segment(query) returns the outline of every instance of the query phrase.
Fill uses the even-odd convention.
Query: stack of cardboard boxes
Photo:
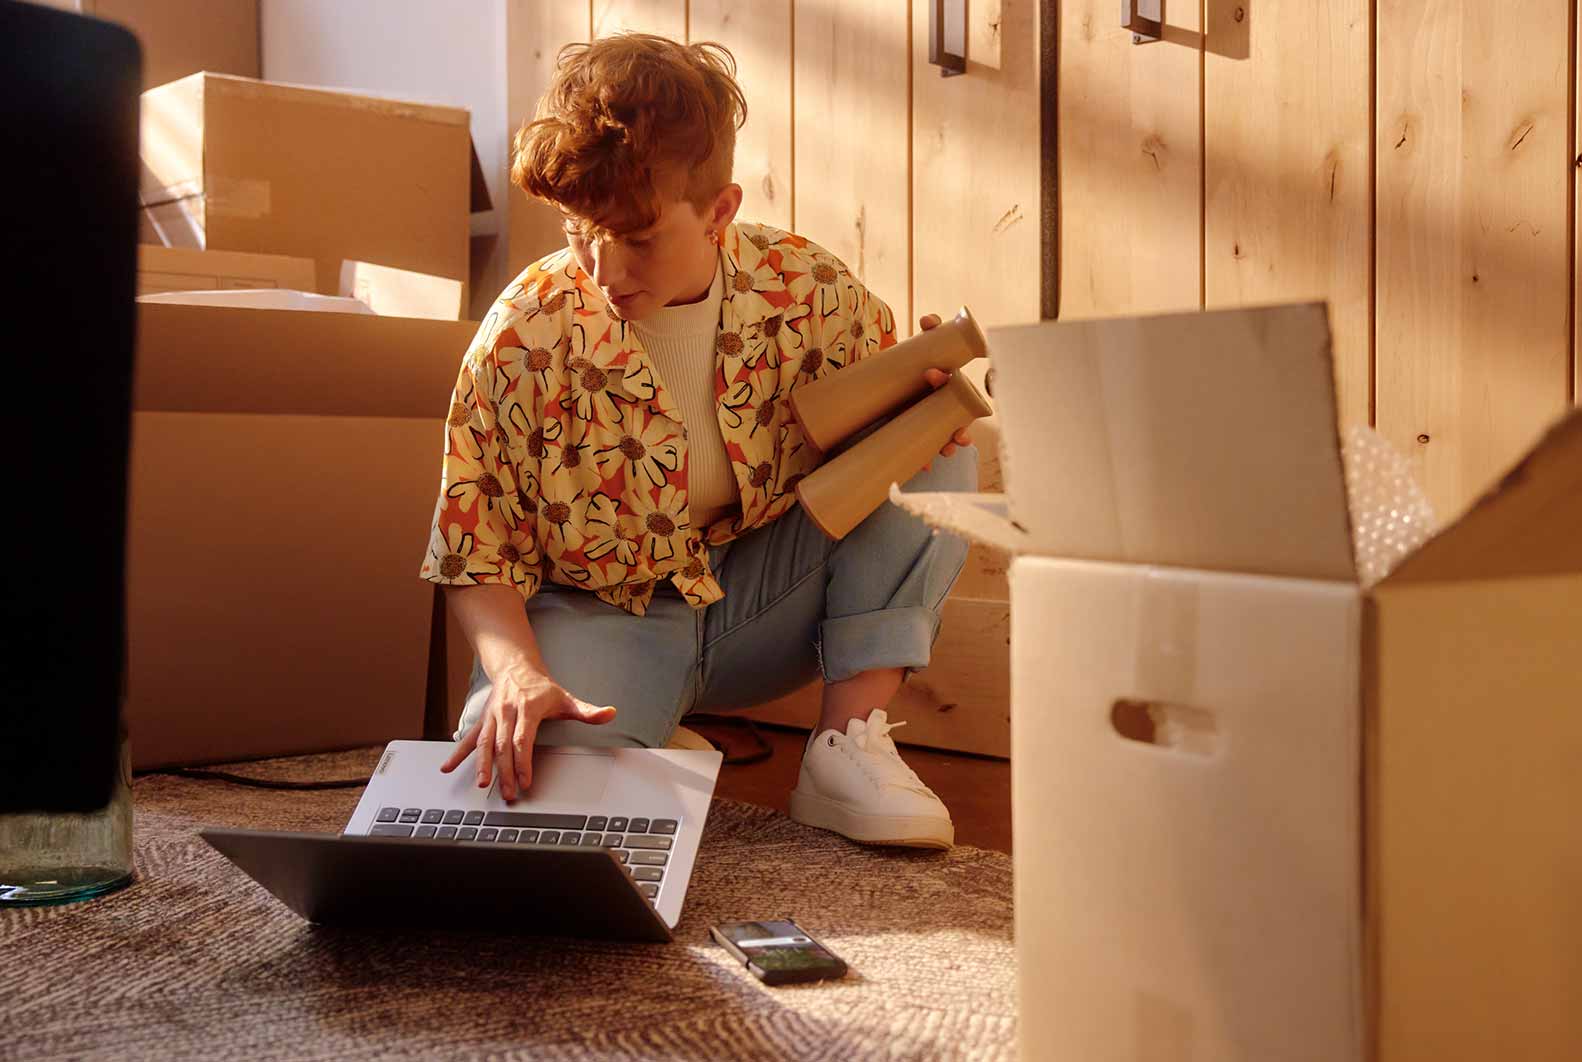
[[[146,91],[143,97],[139,335],[129,538],[129,723],[138,767],[314,751],[421,735],[427,694],[435,593],[417,574],[437,493],[448,397],[476,324],[458,319],[466,302],[470,212],[489,207],[471,146],[467,111],[197,72]]]

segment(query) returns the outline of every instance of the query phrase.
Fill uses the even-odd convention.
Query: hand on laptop
[[[466,732],[440,770],[447,773],[455,769],[476,748],[479,752],[477,775],[479,788],[487,788],[495,771],[499,771],[501,797],[509,802],[531,786],[532,754],[539,725],[544,719],[570,719],[592,724],[608,723],[616,716],[615,706],[596,706],[576,698],[549,677],[525,664],[500,669],[493,679],[492,693],[481,719]]]

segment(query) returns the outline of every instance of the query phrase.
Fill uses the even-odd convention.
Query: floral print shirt
[[[545,580],[591,590],[604,600],[641,617],[659,581],[670,579],[695,609],[719,600],[724,593],[709,565],[707,549],[771,523],[795,505],[795,484],[821,460],[791,415],[788,397],[792,389],[896,343],[894,314],[833,256],[801,236],[744,221],[727,227],[720,242],[726,288],[715,351],[716,414],[737,485],[741,505],[706,528],[691,526],[687,492],[688,442],[679,411],[631,327],[611,314],[598,288],[565,249],[530,265],[498,298],[463,359],[450,406],[440,491],[421,577],[445,585],[508,584],[529,598]]]

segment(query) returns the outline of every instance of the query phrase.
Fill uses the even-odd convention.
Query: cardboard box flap
[[[341,264],[339,294],[357,301],[378,315],[455,321],[463,316],[463,281],[392,268],[373,263],[348,260]]]
[[[137,412],[237,413],[444,419],[464,353],[477,327],[477,323],[380,317],[370,314],[313,313],[282,310],[144,303],[138,305],[138,337],[133,406]]]
[[[1542,440],[1456,522],[1446,527],[1405,560],[1383,583],[1419,583],[1582,573],[1582,410],[1572,410],[1551,427]]]
[[[1333,369],[1325,307],[1316,303],[1123,319],[1043,323],[988,331],[1004,445],[1009,519],[1026,531],[1025,551],[1076,558],[1350,581],[1356,576],[1336,419]]]
[[[206,74],[197,73],[144,92],[140,104],[140,174],[139,196],[141,204],[152,205],[173,201],[202,193],[203,184],[203,115]]]
[[[933,492],[904,492],[899,484],[891,484],[890,499],[894,504],[920,516],[931,526],[1013,553],[1027,552],[1028,535],[1010,521],[1005,494],[995,493]]]
[[[470,124],[470,114],[465,108],[379,96],[326,87],[301,85],[206,72],[195,76],[206,78],[209,92],[249,99],[265,98],[285,102],[362,110],[395,117],[466,127]]]

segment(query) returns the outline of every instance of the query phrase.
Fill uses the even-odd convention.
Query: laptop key
[[[649,849],[663,851],[667,851],[671,849],[673,842],[672,838],[664,836],[642,835],[628,835],[624,847],[638,849]]]
[[[677,820],[665,819],[653,821],[651,826],[649,832],[656,834],[673,835],[677,832],[678,826]]]
[[[614,817],[609,819],[608,823],[606,828],[613,833],[625,833],[628,827],[628,819],[624,817]]]
[[[441,826],[438,830],[436,836],[436,840],[454,840],[456,837],[457,829],[453,826]]]
[[[581,845],[588,847],[595,847],[602,845],[602,836],[598,833],[587,833],[582,836]]]
[[[663,852],[638,850],[631,853],[630,862],[637,865],[662,866],[666,865],[668,861],[668,854]]]
[[[588,818],[585,829],[589,831],[604,831],[607,827],[607,818],[603,816],[593,816]]]
[[[430,809],[425,811],[420,821],[425,824],[438,824],[442,822],[444,814],[443,810],[439,809]]]
[[[498,830],[491,828],[484,828],[477,831],[477,840],[481,842],[492,842],[496,840]]]
[[[422,813],[422,809],[414,808],[410,808],[402,811],[399,817],[399,821],[403,823],[417,823]]]
[[[640,834],[649,832],[650,823],[647,818],[634,818],[630,822],[627,832],[631,833]]]
[[[662,880],[663,870],[657,867],[639,866],[631,868],[631,875],[635,880],[657,882]]]
[[[548,845],[558,843],[560,834],[555,830],[545,830],[538,836],[538,843]]]
[[[627,864],[629,857],[629,853],[624,850],[612,850],[618,861],[623,864]]]
[[[607,834],[603,837],[602,846],[611,848],[620,847],[623,841],[622,835],[618,834]]]
[[[562,833],[559,843],[562,846],[574,846],[580,844],[581,835],[579,833],[567,831]]]
[[[523,827],[543,829],[568,830],[582,830],[588,821],[586,816],[581,815],[534,812],[498,812],[488,812],[486,818],[481,820],[484,825],[499,827]]]
[[[443,820],[444,824],[450,826],[460,825],[463,820],[463,812],[460,810],[450,810],[445,813]]]
[[[637,886],[642,895],[647,898],[652,899],[656,897],[660,887],[656,884],[644,882]]]
[[[527,844],[537,843],[539,840],[539,831],[535,830],[525,829],[520,831],[518,838],[518,843]]]
[[[463,821],[463,825],[475,827],[485,822],[485,814],[480,811],[473,811],[465,814]]]
[[[370,836],[394,837],[412,837],[414,827],[410,825],[396,824],[375,824],[370,831]]]
[[[477,830],[471,827],[463,827],[458,830],[456,839],[459,841],[471,841],[475,839]]]
[[[518,833],[517,829],[500,829],[497,840],[501,843],[514,843],[517,841]]]
[[[378,813],[377,818],[377,822],[382,823],[388,823],[395,822],[398,818],[400,814],[400,809],[396,807],[383,807]]]
[[[418,838],[434,838],[436,834],[436,826],[432,825],[420,825],[417,829],[415,835]]]

